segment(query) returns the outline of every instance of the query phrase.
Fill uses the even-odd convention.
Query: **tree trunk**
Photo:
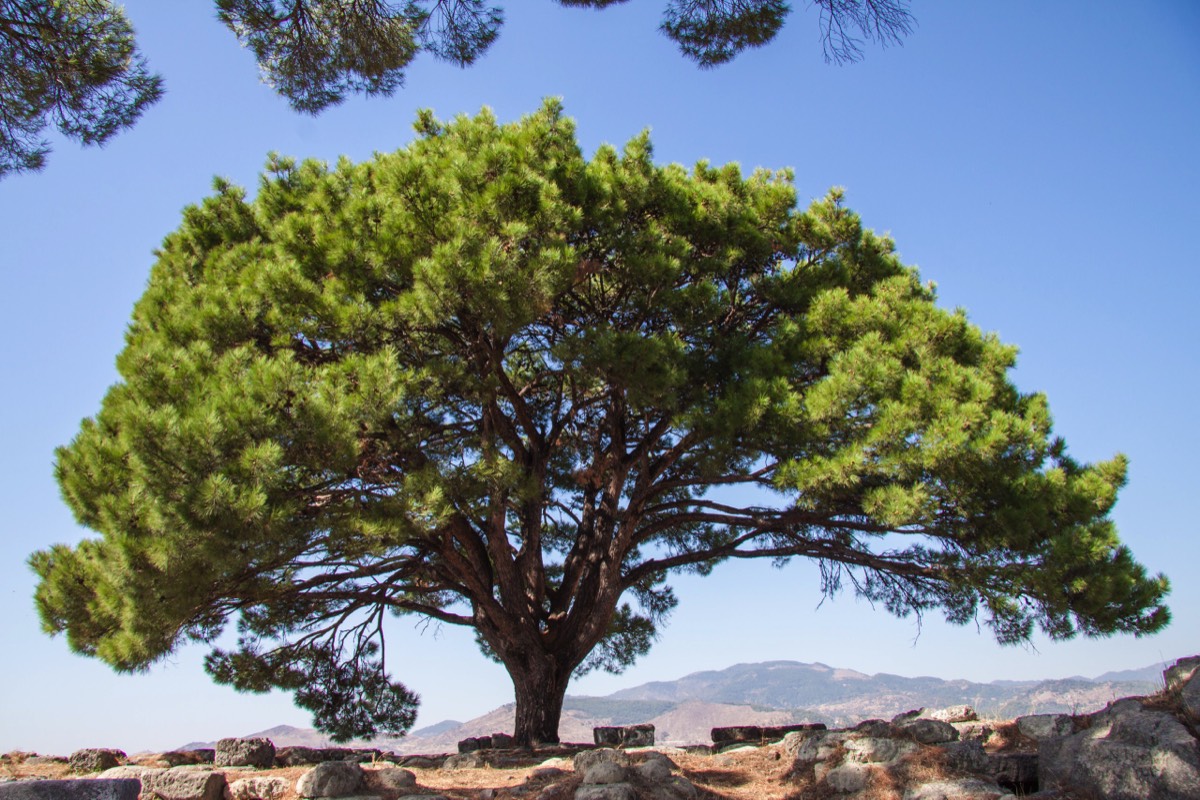
[[[543,656],[524,659],[520,666],[509,666],[508,670],[513,683],[516,703],[514,737],[518,745],[527,746],[559,742],[558,729],[565,694],[572,670],[559,665],[554,657]]]

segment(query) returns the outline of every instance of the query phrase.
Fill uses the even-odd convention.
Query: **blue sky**
[[[1015,380],[1023,390],[1043,390],[1073,455],[1090,462],[1124,451],[1131,459],[1130,479],[1113,516],[1139,561],[1173,579],[1173,624],[1160,635],[1001,648],[977,628],[896,619],[845,594],[823,604],[812,568],[744,562],[673,582],[682,601],[654,651],[621,677],[594,676],[572,685],[571,694],[594,694],[742,662],[791,658],[874,672],[976,679],[1056,677],[1138,667],[1200,652],[1200,548],[1194,509],[1200,434],[1190,415],[1200,389],[1197,248],[1190,239],[1200,232],[1200,5],[1188,1],[915,2],[919,26],[902,48],[868,49],[864,63],[838,68],[822,61],[815,14],[800,2],[776,43],[714,71],[699,71],[655,30],[662,3],[645,0],[601,12],[561,8],[547,0],[510,1],[502,37],[479,65],[465,71],[423,58],[409,70],[407,86],[390,99],[354,99],[315,118],[295,114],[258,80],[253,59],[215,19],[211,4],[130,0],[125,5],[150,64],[166,77],[168,94],[135,128],[98,150],[56,140],[46,171],[0,181],[0,312],[9,332],[0,367],[0,752],[17,748],[64,754],[83,746],[116,746],[134,752],[309,721],[284,695],[246,696],[212,684],[200,668],[202,650],[184,650],[143,676],[119,676],[41,633],[31,600],[34,582],[24,560],[35,549],[86,537],[61,501],[52,474],[53,455],[100,406],[133,304],[144,288],[156,245],[179,224],[181,209],[208,194],[214,174],[253,189],[267,153],[359,160],[410,142],[416,109],[432,108],[443,118],[491,106],[503,121],[534,111],[544,96],[561,96],[587,153],[650,128],[659,162],[738,161],[744,168],[793,166],[802,203],[839,184],[869,227],[893,234],[902,257],[938,284],[942,305],[965,307],[976,324],[1022,349]],[[512,699],[507,675],[475,652],[469,632],[403,623],[388,642],[394,674],[425,698],[418,725],[473,716]]]

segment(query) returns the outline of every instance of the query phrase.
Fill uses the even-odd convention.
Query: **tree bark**
[[[552,656],[543,654],[506,664],[513,683],[516,707],[515,712],[514,738],[519,746],[529,746],[559,742],[558,730],[565,694],[572,671],[572,667],[564,667]]]

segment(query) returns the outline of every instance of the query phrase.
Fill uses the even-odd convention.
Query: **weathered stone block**
[[[1016,720],[1018,729],[1022,735],[1038,741],[1049,738],[1067,736],[1074,732],[1074,722],[1071,716],[1060,714],[1041,714],[1021,717]]]
[[[159,771],[145,776],[142,783],[142,800],[221,800],[226,788],[226,780],[223,774],[215,771],[182,767]]]
[[[271,739],[255,737],[251,738],[223,738],[216,743],[214,763],[217,767],[225,767],[250,766],[264,768],[273,766],[275,758],[275,748]]]
[[[100,772],[120,765],[127,757],[124,751],[107,748],[88,748],[74,751],[69,759],[70,770],[75,773],[83,773]]]
[[[0,783],[0,800],[138,800],[141,784],[137,779],[92,779],[90,780],[25,780]]]
[[[593,728],[594,743],[598,746],[607,747],[648,747],[654,744],[655,727],[651,724],[638,724],[638,725],[614,727],[597,727]]]
[[[296,784],[296,794],[304,798],[338,797],[354,793],[364,781],[364,770],[355,763],[344,761],[332,761],[319,764],[300,777]]]
[[[285,796],[289,787],[289,781],[281,777],[259,776],[235,780],[229,783],[229,792],[232,800],[277,800]]]
[[[956,741],[959,735],[957,730],[948,723],[926,718],[916,718],[902,721],[896,725],[897,732],[923,744],[936,744],[947,742]]]

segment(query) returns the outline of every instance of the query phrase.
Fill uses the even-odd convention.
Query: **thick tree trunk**
[[[514,737],[518,745],[525,746],[559,742],[558,730],[564,698],[572,668],[564,668],[552,658],[543,656],[539,658],[525,659],[522,665],[508,668],[514,687],[516,707]]]

